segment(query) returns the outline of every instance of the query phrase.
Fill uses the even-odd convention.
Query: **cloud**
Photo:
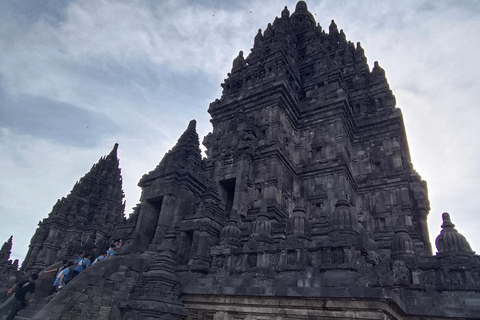
[[[13,93],[29,94],[34,96],[47,95],[56,95],[60,99],[77,98],[81,103],[85,99],[77,89],[76,80],[82,80],[82,74],[99,75],[101,79],[96,79],[96,84],[111,86],[111,79],[101,74],[115,73],[116,65],[128,66],[133,63],[167,67],[177,71],[198,71],[218,75],[219,67],[232,63],[230,57],[218,49],[212,52],[211,48],[220,48],[226,45],[236,47],[237,37],[228,37],[232,28],[241,24],[244,16],[229,15],[221,9],[214,10],[197,5],[183,7],[176,2],[168,1],[158,3],[154,6],[147,2],[85,1],[72,4],[66,8],[65,20],[57,24],[51,24],[48,19],[40,18],[26,33],[19,25],[13,32],[17,37],[3,38],[2,45],[11,48],[12,55],[6,54],[0,69],[4,75],[7,88]]]
[[[97,141],[106,135],[110,132],[119,130],[114,123],[104,116],[94,113],[89,113],[82,109],[72,105],[40,97],[33,97],[26,95],[12,97],[8,96],[0,101],[0,126],[11,129],[14,131],[38,137],[43,137],[65,145],[74,145],[78,147],[89,146],[95,146]]]

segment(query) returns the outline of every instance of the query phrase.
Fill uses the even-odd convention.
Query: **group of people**
[[[107,259],[112,257],[121,246],[120,240],[116,240],[110,247],[111,248],[97,257],[93,256],[97,249],[98,248],[94,247],[91,252],[80,251],[77,257],[74,262],[65,260],[63,262],[63,266],[57,269],[53,271],[57,271],[54,283],[52,289],[51,294],[54,294],[61,290],[63,287],[80,273],[91,265],[103,260]]]
[[[73,261],[63,260],[62,266],[56,269],[44,271],[42,273],[56,272],[54,283],[49,295],[53,295],[60,291],[63,287],[81,272],[93,264],[112,257],[121,246],[120,240],[115,240],[114,242],[107,251],[97,257],[93,256],[98,248],[94,247],[91,252],[80,251],[77,258]],[[15,285],[6,292],[9,295],[15,292],[15,302],[6,320],[14,319],[18,312],[27,305],[26,297],[27,293],[30,293],[30,302],[35,301],[35,281],[39,276],[36,272],[30,276],[28,280],[23,281]]]

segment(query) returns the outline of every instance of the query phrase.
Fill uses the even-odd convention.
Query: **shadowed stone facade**
[[[141,199],[129,218],[121,224],[121,190],[116,149],[102,161],[112,164],[99,181],[109,196],[101,211],[92,211],[92,218],[102,222],[103,228],[83,224],[81,245],[122,237],[124,244],[115,257],[87,268],[31,318],[36,319],[141,319],[235,320],[272,319],[476,319],[480,310],[480,258],[471,249],[466,239],[455,228],[448,213],[443,214],[442,230],[436,241],[437,253],[433,256],[426,223],[429,207],[426,182],[412,169],[401,111],[397,107],[383,70],[376,61],[371,71],[360,43],[354,45],[332,20],[327,32],[317,22],[301,0],[291,15],[286,7],[266,30],[258,30],[250,55],[240,52],[223,84],[223,94],[209,106],[213,131],[203,139],[208,157],[202,159],[195,119],[156,168],[140,179]],[[72,252],[59,244],[74,240],[57,240],[70,230],[54,220],[55,212],[63,214],[82,211],[63,208],[68,199],[55,206],[50,217],[43,222],[36,234],[25,265],[27,269],[38,270]],[[99,192],[91,189],[80,197],[76,186],[69,197],[82,199],[96,197]],[[79,184],[92,185],[85,177]],[[52,257],[43,262],[40,256]]]

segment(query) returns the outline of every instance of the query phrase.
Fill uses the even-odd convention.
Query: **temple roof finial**
[[[243,55],[243,51],[239,51],[239,53],[237,57],[233,60],[232,73],[241,69],[245,66],[246,63]]]
[[[187,129],[191,129],[196,130],[196,120],[194,119],[190,121]]]
[[[117,158],[118,145],[119,147],[118,143],[115,143],[113,148],[109,155],[108,156],[108,157],[112,157]]]
[[[412,257],[415,253],[415,243],[409,235],[405,226],[405,218],[404,214],[400,214],[397,219],[396,222],[395,234],[392,240],[391,245],[391,257],[395,260],[399,259],[402,260],[405,258]]]
[[[329,27],[329,34],[334,35],[332,34],[336,34],[338,33],[338,29],[336,23],[334,22],[334,18],[333,20],[332,18],[331,23]]]
[[[443,222],[441,226],[442,229],[447,228],[454,228],[455,226],[451,221],[450,214],[446,212],[442,214],[442,218]]]
[[[303,1],[299,1],[296,5],[295,11],[297,12],[308,11],[308,10],[306,2]]]
[[[372,70],[371,75],[374,78],[385,78],[385,70],[379,65],[378,61],[375,61],[374,64],[374,66]]]
[[[437,238],[436,238],[435,242],[438,251],[437,255],[440,254],[474,254],[474,253],[465,237],[461,234],[454,228],[455,226],[451,221],[449,213],[444,212],[442,215],[443,222],[441,226],[442,230]]]

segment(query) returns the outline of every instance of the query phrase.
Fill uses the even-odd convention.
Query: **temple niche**
[[[224,81],[222,95],[208,107],[213,129],[203,140],[207,157],[202,158],[195,120],[191,121],[178,141],[153,170],[140,178],[141,199],[128,218],[120,223],[121,187],[115,149],[74,187],[70,196],[59,201],[48,218],[40,223],[24,266],[26,270],[41,270],[63,255],[68,256],[74,249],[118,236],[124,244],[115,257],[86,269],[49,302],[36,307],[31,319],[241,319],[245,320],[262,319],[477,319],[480,302],[480,258],[472,250],[466,238],[457,231],[448,212],[443,214],[442,230],[435,243],[438,252],[433,254],[426,222],[430,208],[427,185],[412,167],[402,116],[388,83],[385,70],[376,61],[370,69],[362,44],[350,42],[345,32],[332,20],[328,27],[320,26],[301,0],[292,13],[286,6],[267,28],[253,36],[253,46],[249,53],[240,51]],[[90,187],[89,196],[82,193],[84,183]],[[75,226],[67,223],[75,211]],[[102,228],[88,223],[102,220]],[[90,210],[93,200],[101,210]]]

